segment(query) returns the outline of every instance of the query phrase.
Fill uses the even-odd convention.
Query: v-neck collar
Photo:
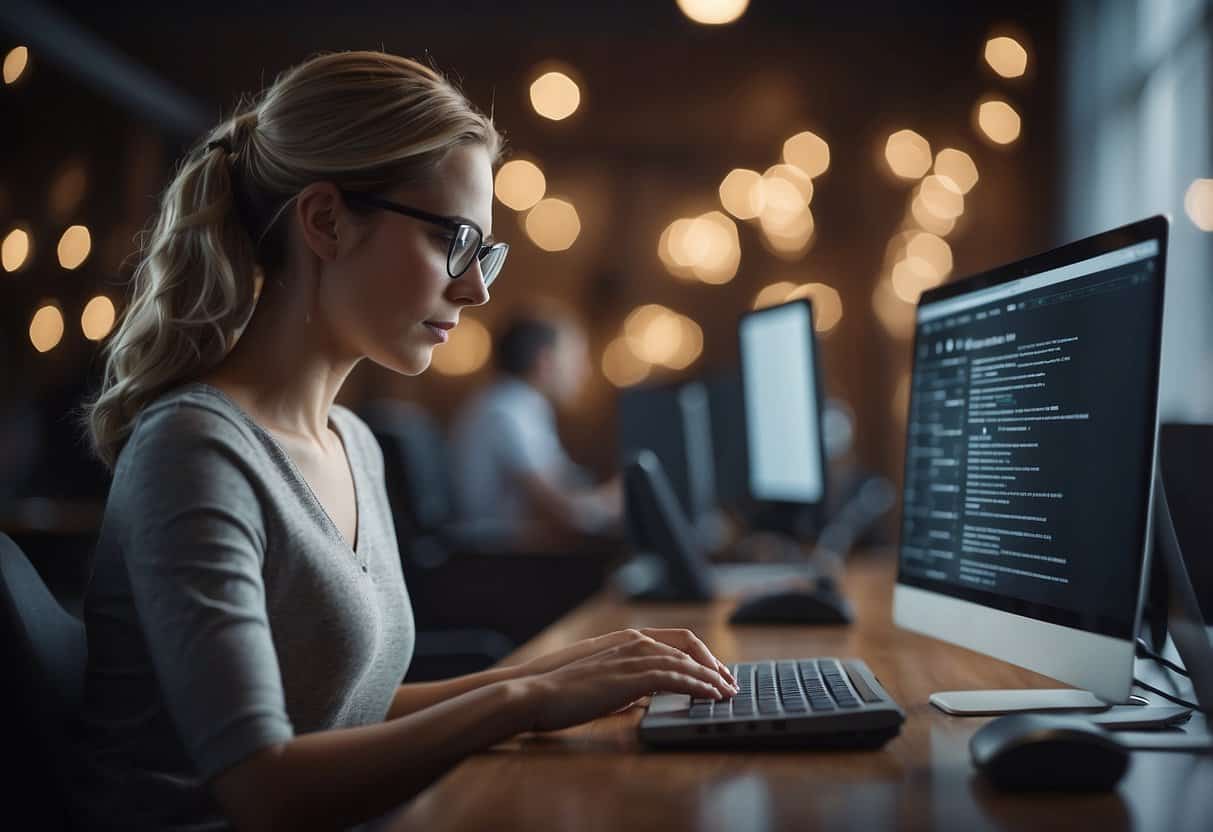
[[[309,497],[313,505],[324,519],[330,532],[353,556],[360,566],[366,569],[366,561],[361,552],[361,545],[365,537],[362,533],[362,523],[364,515],[362,500],[363,489],[359,481],[358,467],[353,464],[349,442],[338,420],[330,413],[328,423],[340,440],[349,470],[354,491],[355,513],[355,539],[352,544],[346,538],[295,463],[293,459],[268,429],[259,424],[255,419],[220,388],[201,381],[192,384],[218,397],[238,413],[241,419],[253,430],[266,440],[270,449],[280,460]]]

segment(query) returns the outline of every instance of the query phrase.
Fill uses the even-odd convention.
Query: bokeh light
[[[1213,179],[1204,178],[1194,180],[1186,191],[1184,201],[1185,211],[1193,223],[1203,231],[1213,231]]]
[[[873,310],[882,326],[890,336],[900,339],[908,339],[914,332],[914,307],[896,295],[889,280],[883,279],[878,282],[873,294]]]
[[[721,25],[730,23],[740,18],[749,5],[749,0],[677,0],[677,5],[690,20],[704,25]]]
[[[932,155],[929,143],[924,137],[909,129],[904,129],[891,134],[886,141],[885,150],[885,157],[890,169],[896,176],[906,179],[919,179],[929,171],[932,163]]]
[[[25,228],[18,227],[10,230],[0,243],[0,264],[6,272],[14,272],[22,268],[28,262],[32,247],[32,238],[30,234]]]
[[[938,236],[943,237],[950,233],[955,228],[956,218],[946,218],[935,215],[921,197],[920,191],[917,187],[911,197],[910,216],[919,227]]]
[[[68,270],[74,270],[84,263],[91,251],[91,236],[88,228],[82,225],[73,225],[66,229],[60,238],[57,249],[58,258],[61,266]]]
[[[999,99],[992,99],[979,103],[977,111],[977,122],[982,133],[991,141],[999,145],[1006,145],[1012,143],[1019,137],[1021,130],[1021,117],[1010,104]]]
[[[566,250],[571,247],[579,235],[581,229],[580,220],[574,206],[568,201],[553,196],[540,200],[527,214],[525,221],[525,230],[532,241],[543,250],[551,252]]]
[[[933,174],[924,178],[919,188],[918,194],[927,210],[933,215],[941,219],[953,220],[963,214],[964,208],[964,199],[959,189],[951,179]]]
[[[907,303],[917,303],[922,292],[941,283],[942,279],[929,263],[917,256],[908,256],[893,266],[890,278],[893,290],[897,297]]]
[[[790,301],[805,298],[809,299],[813,306],[815,331],[822,334],[829,334],[843,318],[843,307],[840,294],[832,287],[820,282],[800,285],[787,294],[786,300]]]
[[[491,353],[491,337],[485,326],[477,320],[464,316],[454,328],[449,331],[450,337],[446,343],[440,344],[433,350],[431,365],[440,374],[451,376],[467,375],[476,371],[485,365]]]
[[[757,310],[784,303],[791,292],[797,289],[797,284],[787,281],[781,281],[776,283],[768,285],[758,292],[753,303],[753,309]]]
[[[85,306],[81,316],[81,325],[83,333],[88,340],[98,341],[104,339],[112,329],[116,318],[116,312],[113,302],[107,297],[102,294],[91,299]]]
[[[498,200],[511,209],[518,211],[528,210],[536,205],[544,196],[546,189],[546,179],[541,169],[532,162],[524,159],[515,159],[504,164],[499,170],[495,179],[495,192]]]
[[[914,233],[906,242],[904,255],[908,258],[914,258],[923,262],[930,268],[931,272],[942,280],[947,278],[951,274],[953,266],[953,258],[951,248],[941,237],[927,232]]]
[[[621,335],[612,340],[604,351],[601,365],[603,374],[611,384],[620,388],[639,383],[649,375],[651,365],[634,354],[627,342],[626,337]]]
[[[1025,48],[1013,38],[1005,36],[991,38],[985,45],[984,56],[987,63],[996,73],[1005,78],[1013,78],[1022,76],[1026,70],[1028,56]]]
[[[952,148],[945,148],[936,155],[934,166],[935,174],[945,177],[954,183],[962,194],[966,194],[972,189],[979,179],[977,168],[971,157],[965,152]]]
[[[800,169],[811,178],[819,176],[828,169],[830,162],[830,153],[828,144],[817,135],[809,131],[804,131],[793,136],[784,142],[782,155],[784,162]]]
[[[581,95],[579,87],[568,75],[558,71],[549,71],[539,76],[530,86],[530,100],[536,112],[542,117],[556,121],[562,120],[572,115],[580,105]]]
[[[17,46],[6,54],[3,64],[3,80],[7,86],[17,82],[27,69],[29,61],[29,49],[24,46]]]
[[[763,192],[761,187],[762,177],[754,170],[738,168],[726,175],[718,188],[722,207],[736,218],[744,220],[754,219],[760,215],[764,205]]]
[[[35,313],[31,321],[29,329],[29,335],[31,343],[38,352],[44,353],[53,349],[60,343],[65,329],[63,315],[56,303],[47,303],[40,307]]]

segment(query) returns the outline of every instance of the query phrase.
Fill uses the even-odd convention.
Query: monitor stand
[[[1087,691],[1075,689],[1012,689],[1008,690],[979,690],[936,692],[929,697],[929,703],[948,714],[969,716],[1002,714],[1023,711],[1090,709],[1104,710],[1112,705],[1099,699]],[[1146,704],[1140,697],[1131,697],[1131,704]]]

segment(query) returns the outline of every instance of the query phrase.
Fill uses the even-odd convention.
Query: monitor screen
[[[739,331],[750,495],[757,500],[806,504],[814,504],[823,500],[825,488],[824,454],[820,429],[820,408],[811,304],[806,301],[798,301],[749,313],[741,319]]]
[[[918,306],[908,422],[899,583],[1059,625],[1122,639],[1133,637],[1144,555],[1153,466],[1161,326],[1163,237],[1145,238],[1102,235],[1096,248],[1071,246],[925,295]]]

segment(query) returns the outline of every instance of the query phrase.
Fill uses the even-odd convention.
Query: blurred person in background
[[[499,549],[574,549],[588,541],[614,538],[621,533],[623,506],[621,482],[618,475],[597,486],[591,473],[569,459],[557,430],[557,409],[570,406],[582,389],[590,370],[586,335],[570,316],[550,312],[514,317],[498,341],[495,352],[498,378],[466,403],[454,421],[452,434],[453,480],[462,523],[477,540]]]

